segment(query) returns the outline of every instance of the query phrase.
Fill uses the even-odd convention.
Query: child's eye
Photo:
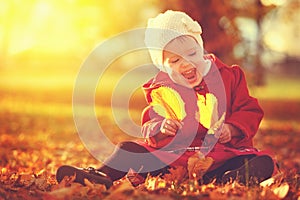
[[[179,60],[179,58],[175,59],[169,61],[172,63],[173,63],[173,64],[178,62]]]
[[[197,52],[195,51],[193,52],[187,55],[192,56],[196,55]]]

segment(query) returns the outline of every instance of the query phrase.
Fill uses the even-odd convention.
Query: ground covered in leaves
[[[100,163],[88,153],[78,136],[72,116],[71,104],[69,99],[59,99],[55,101],[45,94],[38,96],[5,91],[0,94],[0,199],[286,199],[300,199],[300,133],[299,118],[281,118],[273,113],[273,118],[267,117],[263,122],[259,132],[255,138],[255,145],[261,149],[268,149],[273,152],[278,161],[282,173],[262,186],[248,187],[235,183],[218,186],[214,184],[200,185],[194,181],[187,181],[180,183],[173,180],[181,174],[180,169],[174,170],[171,177],[160,178],[156,177],[148,177],[145,183],[134,189],[126,178],[114,183],[113,187],[108,190],[102,185],[86,182],[86,187],[72,182],[73,176],[58,184],[55,179],[55,172],[60,165],[65,164],[83,167],[91,166],[96,168]],[[128,138],[119,134],[119,129],[111,124],[112,117],[107,115],[107,111],[99,112],[101,119],[106,119],[101,123],[110,131],[115,142]],[[296,102],[288,106],[296,108],[291,110],[294,114],[296,109],[300,108]],[[268,108],[270,112],[274,109],[268,103]]]

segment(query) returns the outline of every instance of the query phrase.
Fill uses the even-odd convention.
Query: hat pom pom
[[[186,27],[189,32],[192,32],[202,34],[202,29],[200,25],[197,23],[199,22],[187,20],[184,18],[181,19],[182,22]]]

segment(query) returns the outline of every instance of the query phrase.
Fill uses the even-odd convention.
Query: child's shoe
[[[79,183],[85,186],[84,179],[86,179],[93,183],[105,185],[107,189],[111,187],[112,185],[112,181],[106,174],[99,171],[91,167],[87,168],[80,168],[74,167],[72,166],[64,165],[60,167],[59,167],[56,174],[56,178],[58,182],[61,182],[65,176],[74,176],[75,173],[76,175],[76,177],[74,181],[75,182]]]
[[[273,173],[274,169],[274,163],[271,157],[270,157],[266,155],[261,155],[263,156],[257,156],[251,159],[247,162],[241,167],[235,170],[227,171],[224,175],[221,182],[226,183],[235,180],[245,185],[251,185],[258,184],[262,181],[267,179],[271,177]]]

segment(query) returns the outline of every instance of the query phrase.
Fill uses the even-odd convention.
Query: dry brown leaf
[[[185,167],[181,166],[179,166],[169,169],[169,172],[171,173],[166,174],[163,176],[166,181],[169,182],[176,182],[180,184],[180,183],[184,181],[187,176],[187,169]]]
[[[206,157],[200,152],[196,152],[195,154],[188,159],[188,169],[189,179],[193,179],[198,178],[196,179],[201,179],[202,177],[209,168],[213,163],[214,160],[210,157]]]
[[[132,169],[129,169],[128,173],[127,173],[126,177],[131,184],[135,187],[145,182],[145,178],[143,177]]]
[[[129,181],[126,180],[117,185],[115,185],[111,188],[110,189],[111,193],[103,199],[111,200],[112,199],[123,199],[125,200],[129,198],[135,191],[134,187],[133,187]]]
[[[14,185],[18,187],[28,187],[32,185],[35,181],[35,177],[31,174],[22,174],[21,176],[20,174]]]
[[[82,187],[82,185],[78,184],[73,184],[69,187],[63,187],[58,189],[44,194],[44,199],[54,200],[65,199],[70,199],[74,198],[76,192],[80,191]]]
[[[44,177],[40,177],[42,178],[36,178],[35,180],[35,184],[39,190],[46,191],[48,187],[47,179]]]
[[[52,190],[51,188],[52,191],[67,187],[71,186],[71,182],[72,184],[76,178],[76,174],[72,175],[74,176],[65,176],[59,184],[52,186]]]

